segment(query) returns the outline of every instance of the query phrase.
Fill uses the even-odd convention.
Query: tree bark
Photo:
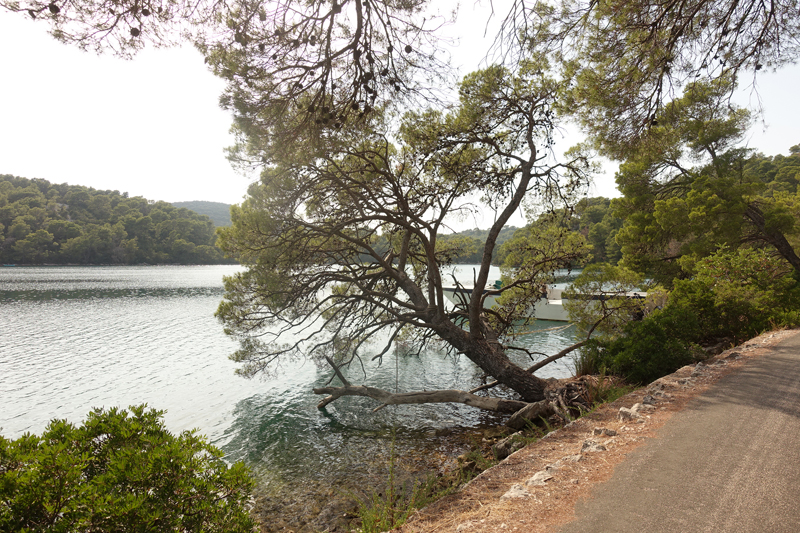
[[[762,236],[762,239],[773,246],[791,265],[797,272],[800,272],[800,259],[786,238],[784,234],[778,231],[768,229],[766,226],[766,221],[762,211],[755,203],[750,203],[745,210],[745,215],[756,227]]]
[[[437,330],[438,334],[472,361],[486,373],[518,393],[526,403],[535,402],[545,399],[544,393],[547,381],[537,377],[510,361],[499,343],[492,343],[485,339],[477,339],[470,337],[468,333],[450,322],[444,322]]]
[[[528,405],[526,402],[483,397],[459,390],[422,391],[403,393],[394,393],[373,387],[345,385],[341,387],[326,387],[313,389],[314,394],[326,394],[330,395],[318,403],[317,408],[321,409],[342,396],[357,396],[370,397],[383,403],[374,410],[378,410],[388,405],[434,403],[460,403],[487,410],[506,413],[514,413]]]

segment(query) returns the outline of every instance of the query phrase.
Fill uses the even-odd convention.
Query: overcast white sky
[[[46,32],[44,25],[0,9],[0,173],[120,191],[164,201],[207,200],[239,204],[252,177],[244,177],[231,169],[222,150],[233,142],[228,132],[231,118],[216,105],[224,84],[206,70],[202,56],[192,48],[161,50],[147,49],[131,61],[86,53],[54,41]],[[800,67],[796,66],[759,78],[759,88],[766,110],[766,131],[759,125],[753,129],[748,144],[769,155],[787,154],[790,146],[800,143],[799,110]],[[475,27],[463,40],[464,57],[478,58],[485,45],[480,43],[483,15],[473,16],[471,2],[461,15],[475,19]],[[617,196],[611,173],[597,181],[595,195]],[[741,104],[747,104],[748,96],[743,94]]]

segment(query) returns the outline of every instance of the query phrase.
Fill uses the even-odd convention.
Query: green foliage
[[[32,180],[0,174],[0,260],[4,263],[35,264],[82,264],[189,263],[216,264],[226,262],[220,250],[215,247],[216,236],[213,225],[209,218],[184,208],[177,208],[165,202],[152,202],[140,197],[129,198],[127,194],[116,191],[99,191],[86,187],[55,184],[39,179]]]
[[[701,353],[693,341],[699,330],[696,317],[693,312],[676,306],[659,310],[640,321],[631,321],[624,328],[620,336],[613,338],[593,338],[581,349],[582,371],[590,373],[607,373],[623,377],[626,382],[634,384],[645,384],[697,360]]]
[[[597,263],[586,266],[579,276],[574,280],[569,289],[570,296],[564,303],[571,320],[576,323],[579,329],[588,333],[602,333],[609,336],[616,336],[623,327],[636,316],[644,315],[645,300],[628,297],[628,293],[644,290],[644,278],[639,274],[623,267]],[[590,295],[594,298],[580,297]]]
[[[569,209],[562,209],[541,215],[533,222],[524,228],[517,230],[506,240],[499,240],[499,248],[495,260],[495,264],[511,267],[517,267],[521,265],[521,258],[507,259],[512,250],[511,244],[503,245],[513,239],[525,238],[526,233],[536,230],[532,226],[542,226],[551,225],[555,221],[564,228],[581,235],[589,246],[590,255],[582,261],[589,264],[594,263],[607,262],[615,265],[622,256],[621,248],[616,241],[616,236],[623,223],[622,219],[615,216],[611,206],[611,200],[603,197],[582,198]]]
[[[669,286],[675,279],[693,276],[697,261],[713,253],[720,245],[735,248],[744,243],[758,243],[772,248],[784,257],[796,270],[800,270],[800,259],[794,250],[800,242],[798,219],[800,199],[797,188],[800,159],[797,155],[769,158],[735,147],[749,124],[749,115],[741,109],[716,105],[718,98],[730,90],[731,84],[720,81],[714,84],[695,83],[687,87],[683,97],[668,104],[658,119],[658,125],[651,128],[634,150],[629,151],[617,175],[617,181],[624,197],[613,202],[614,211],[626,221],[615,239],[622,245],[625,266],[644,273]]]
[[[476,296],[487,283],[498,237],[507,222],[526,200],[553,208],[572,203],[584,191],[593,168],[585,154],[574,152],[557,165],[544,155],[558,120],[552,107],[560,86],[532,62],[524,62],[516,72],[496,65],[466,76],[459,87],[459,104],[446,111],[424,110],[408,113],[398,119],[378,108],[356,128],[345,124],[336,135],[286,140],[251,123],[246,132],[251,144],[240,146],[242,158],[268,161],[259,182],[251,186],[241,207],[232,209],[233,226],[220,230],[220,246],[249,269],[226,280],[226,296],[216,313],[228,332],[239,340],[241,349],[233,356],[248,377],[279,365],[283,358],[301,356],[324,362],[324,355],[345,366],[363,357],[381,357],[399,337],[418,352],[435,343],[459,351],[491,375],[499,375],[525,398],[540,398],[543,381],[508,361],[502,343],[490,343],[489,352],[485,340],[500,336],[513,320],[485,320],[481,300],[452,309],[444,294],[441,267],[479,249],[470,236],[445,237],[450,221],[469,216],[480,207],[495,211],[496,219],[480,247],[481,265],[476,271]],[[527,250],[536,261],[514,272],[507,292],[519,289],[521,297],[541,295],[539,273],[574,263],[583,254],[583,244],[559,240],[554,232]],[[509,308],[511,312],[531,305],[520,300]]]
[[[623,377],[630,383],[648,383],[704,356],[698,345],[713,343],[723,339],[736,344],[776,326],[795,326],[800,324],[800,315],[797,311],[800,300],[800,286],[783,259],[762,249],[741,249],[731,252],[723,248],[695,265],[696,274],[691,280],[677,280],[665,308],[653,312],[642,320],[629,322],[623,327],[620,335],[591,339],[581,352],[577,364],[580,373],[606,372]]]
[[[584,237],[579,233],[568,231],[555,215],[546,223],[543,216],[538,221],[515,233],[513,237],[503,245],[504,263],[501,267],[503,285],[501,297],[497,300],[496,314],[491,319],[503,323],[511,329],[524,327],[530,308],[546,294],[546,285],[555,282],[555,271],[580,265],[589,253]],[[496,327],[500,331],[504,330],[499,323]]]
[[[706,342],[721,338],[729,338],[736,342],[740,342],[774,326],[794,326],[797,322],[797,310],[800,303],[800,288],[792,274],[788,274],[785,262],[766,251],[743,248],[735,251],[723,249],[696,264],[696,275],[690,280],[678,280],[670,297],[669,305],[689,309],[696,313],[700,332],[697,337],[697,342]]]
[[[100,532],[203,531],[224,533],[254,531],[254,524],[246,508],[254,483],[242,463],[228,467],[222,459],[222,453],[193,432],[184,432],[177,437],[167,431],[161,419],[163,411],[149,410],[143,405],[130,408],[130,412],[115,409],[93,411],[80,427],[63,420],[53,420],[41,436],[26,434],[14,441],[0,437],[0,531]]]

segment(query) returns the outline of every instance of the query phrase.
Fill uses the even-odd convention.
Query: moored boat
[[[541,320],[570,322],[569,314],[564,306],[567,296],[564,289],[548,286],[547,295],[536,302],[528,316]],[[462,304],[468,301],[472,293],[472,288],[456,287],[444,287],[443,292],[448,299],[455,304]],[[489,308],[495,306],[497,298],[501,295],[501,291],[493,288],[483,290],[486,295],[485,306]],[[616,294],[582,294],[576,296],[582,299],[602,300],[620,296]],[[646,299],[647,292],[627,292],[624,296],[631,299]]]
[[[569,315],[563,305],[563,301],[562,297],[563,289],[548,287],[547,292],[547,297],[537,301],[530,315],[538,319],[544,320],[569,322]],[[444,287],[443,291],[448,300],[456,304],[468,301],[472,292],[472,288],[454,287]],[[490,308],[496,305],[496,299],[500,296],[501,292],[494,289],[488,289],[483,292],[488,295],[485,300],[485,306]]]

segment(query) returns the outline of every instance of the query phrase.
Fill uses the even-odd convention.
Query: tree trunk
[[[357,396],[370,397],[383,403],[375,409],[376,411],[387,405],[433,403],[461,403],[483,409],[499,412],[514,413],[528,405],[526,402],[483,397],[459,390],[422,391],[403,393],[394,393],[378,388],[363,386],[354,386],[347,384],[341,387],[326,387],[313,389],[314,394],[328,394],[329,396],[321,401],[317,407],[321,409],[342,396]]]
[[[510,361],[499,343],[491,343],[485,339],[475,339],[462,329],[448,321],[440,326],[438,330],[439,335],[466,356],[486,373],[502,384],[507,386],[519,394],[525,402],[536,402],[545,399],[544,393],[547,381],[537,377]]]
[[[761,235],[763,240],[772,245],[791,265],[797,272],[800,272],[800,259],[786,238],[784,234],[778,231],[768,229],[766,226],[766,221],[762,211],[755,203],[750,203],[745,210],[745,215],[756,227]]]

